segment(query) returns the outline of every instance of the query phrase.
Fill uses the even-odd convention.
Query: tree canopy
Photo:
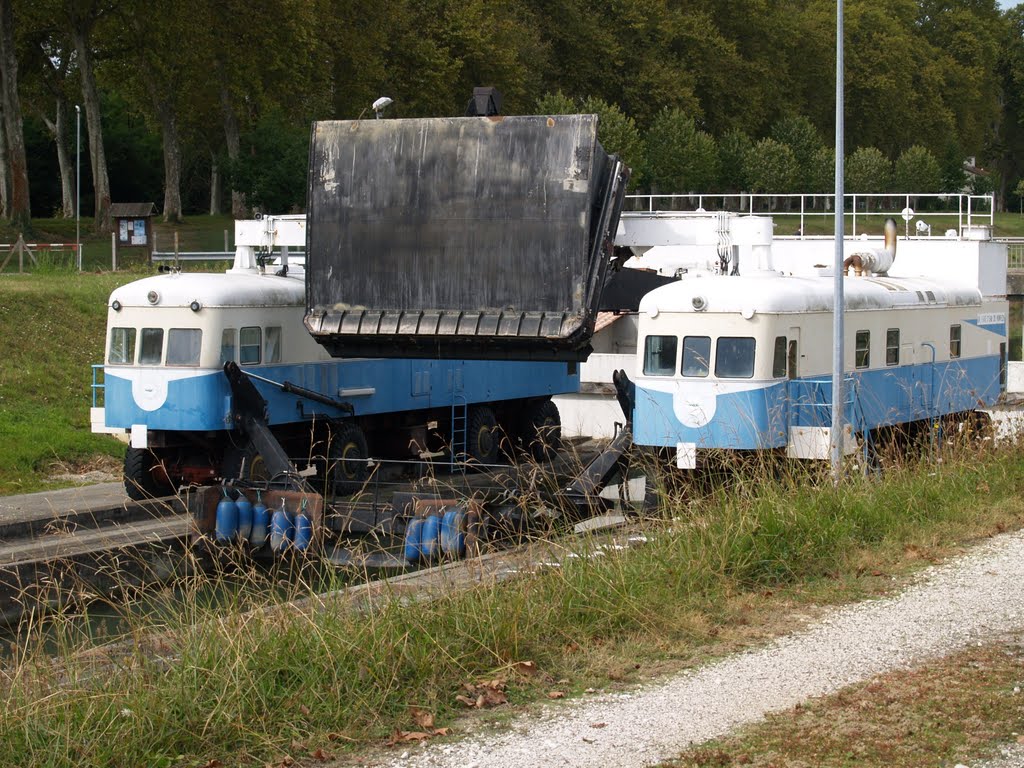
[[[827,191],[831,186],[829,164],[834,123],[835,0],[749,0],[745,2],[645,0],[393,0],[387,3],[349,0],[267,0],[257,13],[241,0],[0,0],[0,216],[26,220],[29,213],[72,212],[75,106],[83,119],[83,211],[93,210],[102,227],[110,200],[155,200],[167,219],[228,206],[234,211],[298,209],[304,204],[304,156],[311,120],[364,118],[371,103],[382,94],[394,99],[385,117],[462,115],[473,86],[490,85],[502,91],[506,115],[585,110],[599,114],[601,141],[634,168],[632,188],[663,193],[702,191]],[[1024,9],[1000,11],[995,0],[845,0],[847,180],[861,192],[933,180],[924,152],[939,166],[936,191],[964,187],[964,159],[989,172],[986,182],[1005,198],[1024,174]]]

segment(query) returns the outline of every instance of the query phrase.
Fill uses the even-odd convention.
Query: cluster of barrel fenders
[[[474,528],[471,521],[467,520],[467,511],[463,506],[442,506],[436,512],[412,519],[408,523],[404,538],[403,553],[405,560],[412,564],[421,562],[428,563],[444,558],[451,559],[461,558],[466,554],[467,538],[466,530]]]
[[[262,500],[259,490],[255,504],[249,501],[244,494],[239,494],[237,499],[233,498],[228,488],[222,487],[223,496],[216,507],[215,540],[221,544],[236,542],[245,542],[255,551],[268,545],[273,553],[280,554],[289,550],[304,552],[309,549],[313,538],[313,522],[306,508],[306,500],[302,499],[301,504],[296,511],[288,511],[286,499],[281,498],[280,506],[271,513]]]

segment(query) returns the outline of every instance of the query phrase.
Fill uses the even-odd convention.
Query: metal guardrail
[[[910,233],[910,221],[916,219],[915,231],[919,234],[931,233],[931,222],[956,217],[958,234],[966,227],[994,225],[994,195],[923,193],[853,194],[844,195],[846,203],[844,217],[851,222],[850,228],[852,236],[857,236],[857,218],[867,216],[888,216],[905,219],[908,237]],[[626,195],[626,211],[664,211],[729,211],[751,215],[769,215],[777,221],[798,220],[793,236],[803,238],[809,220],[833,217],[832,204],[834,196],[826,193],[760,194],[704,194]],[[929,210],[914,210],[920,201],[930,201]]]
[[[1008,257],[1007,266],[1008,270],[1019,270],[1024,271],[1024,238],[1000,238],[999,240],[1007,245],[1008,251]]]
[[[160,261],[211,261],[224,260],[233,261],[235,257],[235,251],[187,252],[160,252],[154,251],[151,256],[151,261],[155,262]],[[289,251],[289,258],[304,258],[305,254],[303,251]],[[276,252],[268,255],[272,256],[281,255]]]

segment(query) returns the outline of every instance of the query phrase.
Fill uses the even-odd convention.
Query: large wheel
[[[369,456],[367,441],[362,429],[355,422],[345,421],[336,424],[332,431],[329,448],[329,469],[328,474],[336,495],[346,495],[357,492],[363,486],[369,475],[367,460]]]
[[[531,404],[527,410],[523,423],[521,434],[524,449],[537,461],[550,461],[561,448],[561,432],[560,415],[557,407],[549,398]]]
[[[270,479],[267,470],[263,457],[252,443],[247,443],[239,447],[229,449],[224,456],[222,471],[224,479],[233,480],[242,480],[256,482],[264,482]]]
[[[126,451],[124,463],[124,484],[127,495],[132,499],[138,501],[170,495],[174,492],[166,476],[153,453],[147,449],[138,449],[129,446]]]
[[[491,465],[499,462],[499,442],[497,432],[497,421],[493,410],[486,406],[476,406],[470,409],[467,428],[466,443],[466,453],[471,460],[483,465]]]

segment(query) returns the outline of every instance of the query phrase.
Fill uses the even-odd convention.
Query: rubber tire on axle
[[[486,406],[477,406],[470,409],[466,439],[466,451],[469,458],[474,462],[484,465],[490,465],[497,464],[500,456],[496,417],[492,409]]]
[[[349,495],[360,490],[370,474],[366,461],[369,456],[367,440],[362,430],[354,421],[344,421],[336,424],[333,429],[329,451],[330,475],[333,479],[334,491],[336,495]]]
[[[523,447],[533,459],[539,462],[552,460],[561,448],[561,430],[560,415],[557,407],[549,398],[531,404],[526,413],[521,432]]]
[[[175,491],[168,483],[155,477],[154,471],[157,467],[157,459],[149,449],[139,449],[129,446],[126,450],[124,464],[124,484],[127,495],[133,500],[140,501],[170,495]]]

